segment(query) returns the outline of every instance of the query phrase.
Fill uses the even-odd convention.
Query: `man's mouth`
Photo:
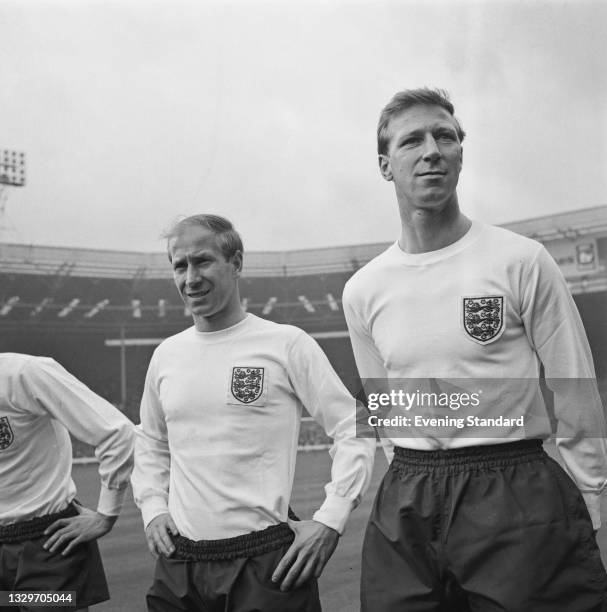
[[[196,291],[191,291],[186,293],[187,297],[193,299],[195,299],[200,298],[205,296],[209,293],[211,289],[207,287],[207,289]]]
[[[428,172],[419,173],[418,176],[422,176],[435,177],[443,176],[447,173],[443,171],[426,171]]]

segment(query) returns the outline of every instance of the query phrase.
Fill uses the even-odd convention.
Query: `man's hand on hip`
[[[146,527],[145,532],[149,550],[155,556],[161,555],[168,557],[172,555],[175,549],[170,535],[178,535],[179,533],[175,524],[169,513],[164,513],[154,518]]]
[[[336,548],[339,537],[338,532],[322,523],[313,520],[303,521],[294,521],[289,520],[288,524],[295,534],[295,539],[279,563],[271,578],[275,582],[280,582],[280,590],[286,591],[293,587],[298,588],[313,577],[318,578]],[[284,577],[281,582],[281,577],[286,573]]]
[[[50,536],[43,545],[45,549],[53,553],[62,550],[62,555],[67,555],[78,545],[101,537],[110,531],[117,520],[117,516],[108,516],[82,506],[76,502],[72,502],[78,512],[77,516],[58,519],[45,530],[44,534]]]

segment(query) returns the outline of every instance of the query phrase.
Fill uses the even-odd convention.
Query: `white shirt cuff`
[[[98,512],[107,516],[116,516],[119,514],[123,504],[127,490],[127,486],[120,489],[109,489],[102,485],[101,486],[97,510]]]
[[[601,525],[601,514],[600,510],[601,494],[600,492],[587,491],[583,491],[582,494],[591,518],[594,530],[598,530]]]
[[[313,520],[320,522],[335,530],[342,535],[347,521],[354,504],[350,499],[334,495],[328,495],[321,507],[313,516]]]
[[[162,497],[150,497],[142,501],[141,508],[142,517],[144,525],[145,529],[151,521],[158,516],[169,512],[166,500]]]

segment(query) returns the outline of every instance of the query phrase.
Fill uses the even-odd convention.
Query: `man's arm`
[[[158,392],[155,364],[155,358],[153,355],[146,377],[140,410],[141,423],[136,429],[135,454],[135,465],[131,479],[135,502],[141,511],[150,553],[170,556],[174,550],[170,535],[177,535],[178,531],[168,511],[168,500],[170,469],[170,456],[166,423]]]
[[[542,247],[528,269],[521,307],[522,318],[529,338],[544,367],[546,383],[554,393],[555,415],[557,419],[557,447],[568,471],[582,492],[596,530],[600,527],[600,495],[607,482],[607,459],[606,428],[603,409],[596,382],[591,353],[581,319],[565,281],[557,265],[547,251]]]
[[[32,411],[39,414],[47,414],[62,424],[74,437],[95,447],[95,454],[98,460],[101,483],[97,512],[76,504],[79,514],[75,517],[58,520],[44,532],[51,537],[45,542],[45,548],[54,551],[63,549],[63,554],[68,554],[76,545],[102,536],[112,528],[121,509],[132,469],[134,428],[133,424],[113,406],[92,391],[51,358],[31,358],[20,371],[18,388],[25,394],[25,401]]]
[[[387,376],[384,362],[374,342],[363,314],[359,312],[351,286],[347,285],[343,292],[342,303],[356,364],[363,383],[367,379],[383,379]]]
[[[389,390],[387,383],[387,374],[384,362],[376,346],[368,327],[368,323],[359,312],[354,303],[355,301],[351,287],[347,284],[342,297],[342,303],[356,365],[364,392],[367,397],[372,393],[381,393]],[[392,461],[394,450],[394,445],[387,437],[379,437],[388,463]]]
[[[297,587],[313,576],[319,576],[335,548],[339,536],[343,531],[351,510],[358,505],[362,496],[368,487],[372,471],[375,451],[375,438],[356,438],[356,403],[332,368],[325,354],[315,341],[302,332],[290,346],[288,370],[295,393],[311,415],[334,441],[330,454],[332,458],[331,480],[325,487],[326,499],[311,521],[290,522],[296,538],[274,572],[273,578],[276,582],[284,575],[280,588],[286,590],[293,585]]]

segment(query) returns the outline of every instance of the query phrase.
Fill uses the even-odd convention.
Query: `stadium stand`
[[[162,339],[191,325],[191,320],[173,286],[166,254],[110,251],[11,244],[0,244],[0,350],[52,356],[96,391],[120,407],[135,421],[146,368],[155,345]],[[241,296],[248,311],[275,321],[297,325],[316,337],[346,385],[355,394],[358,388],[356,371],[341,307],[341,296],[344,284],[355,271],[388,246],[382,243],[374,244],[287,251],[245,253],[245,268],[241,286]],[[607,395],[607,205],[506,224],[506,228],[541,241],[560,266],[569,284],[587,330],[603,394]],[[326,442],[324,435],[310,423],[302,427],[301,443],[313,445]]]

